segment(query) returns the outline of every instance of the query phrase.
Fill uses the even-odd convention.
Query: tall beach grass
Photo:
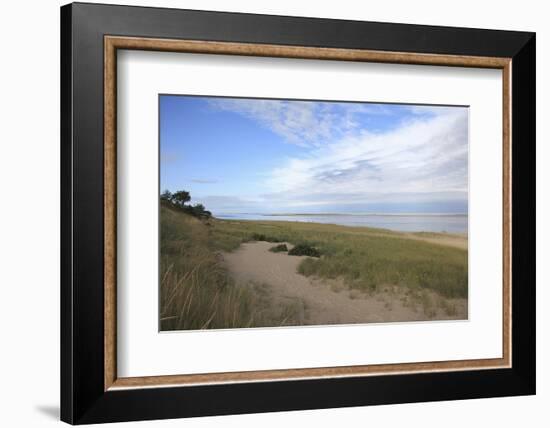
[[[340,278],[348,288],[374,293],[382,287],[389,286],[410,290],[413,295],[426,296],[428,291],[440,295],[442,303],[446,298],[468,298],[468,259],[466,250],[410,238],[402,233],[370,228],[357,228],[325,224],[278,221],[245,221],[212,219],[205,221],[186,214],[166,204],[161,204],[160,273],[160,330],[257,327],[262,326],[297,325],[303,314],[303,306],[298,302],[275,306],[262,284],[237,284],[224,267],[222,252],[231,252],[245,242],[264,240],[278,245],[282,242],[314,249],[320,257],[305,257],[298,266],[298,272],[304,275],[331,279]],[[437,234],[431,234],[430,239],[437,238]],[[427,307],[433,304],[425,299]]]
[[[299,308],[293,304],[283,305],[272,305],[261,284],[236,284],[224,267],[219,250],[223,249],[211,241],[211,229],[205,222],[166,205],[161,206],[160,273],[160,326],[162,331],[173,330],[258,327],[295,324]]]
[[[447,298],[468,298],[468,257],[467,250],[423,241],[419,239],[412,239],[403,233],[371,228],[358,228],[328,224],[273,221],[266,222],[226,220],[216,220],[213,224],[211,232],[214,245],[229,251],[237,247],[243,242],[254,240],[254,236],[263,236],[265,240],[272,242],[287,242],[316,248],[322,256],[318,258],[306,258],[299,266],[299,272],[304,275],[325,278],[343,278],[350,288],[374,291],[380,286],[395,285],[417,289],[426,289],[434,291]],[[446,235],[432,233],[429,238],[435,238]]]

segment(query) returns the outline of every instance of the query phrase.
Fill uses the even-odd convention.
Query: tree
[[[203,204],[197,203],[199,204],[195,204],[193,208],[194,208],[195,212],[200,215],[201,214],[205,212],[205,208]]]
[[[192,214],[198,217],[205,217],[207,218],[211,217],[211,212],[205,209],[204,205],[199,203],[194,205],[192,210],[193,212]]]
[[[213,216],[210,211],[206,210],[203,204],[198,203],[193,206],[185,204],[191,200],[190,192],[181,190],[173,193],[167,190],[163,191],[160,196],[162,201],[166,201],[175,207],[177,207],[187,214],[200,218],[207,219]]]
[[[191,200],[190,193],[186,191],[177,191],[171,195],[171,199],[170,200],[173,204],[183,208],[185,205],[185,203],[190,201]]]

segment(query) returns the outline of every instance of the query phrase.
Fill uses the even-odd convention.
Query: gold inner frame
[[[259,44],[105,36],[104,42],[104,391],[113,389],[225,383],[367,376],[373,375],[503,368],[511,367],[511,181],[511,59],[505,58],[411,53]],[[503,358],[369,365],[215,373],[121,378],[117,377],[116,356],[116,240],[117,232],[116,204],[117,174],[116,125],[117,49],[271,57],[388,63],[488,68],[501,69],[503,85],[503,319],[502,327],[503,339]]]

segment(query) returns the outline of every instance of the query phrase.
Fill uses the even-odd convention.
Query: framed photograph
[[[61,420],[75,424],[535,394],[535,37],[533,33],[75,3],[61,8],[61,186],[62,196],[61,369]]]

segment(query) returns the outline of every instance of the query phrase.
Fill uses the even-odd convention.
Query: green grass
[[[304,258],[298,267],[299,274],[323,278],[342,278],[346,287],[371,293],[386,285],[405,287],[422,296],[424,309],[429,311],[440,302],[432,302],[428,295],[420,294],[424,290],[430,290],[445,298],[467,298],[468,260],[467,251],[410,238],[401,233],[369,228],[356,228],[324,224],[278,221],[245,221],[212,219],[203,221],[161,204],[160,273],[160,317],[162,330],[253,327],[262,326],[296,325],[304,310],[300,302],[291,302],[274,308],[261,284],[236,284],[223,266],[221,253],[235,250],[244,242],[261,240],[275,243],[286,242],[299,246],[317,249],[321,258]],[[451,314],[455,309],[450,306],[445,311]]]
[[[296,325],[298,318],[304,315],[298,312],[300,302],[291,302],[287,304],[273,305],[261,284],[236,284],[224,268],[219,250],[225,250],[224,245],[217,245],[211,234],[211,227],[203,221],[162,204],[161,208],[160,271],[160,316],[161,330],[233,328],[290,325]]]
[[[267,237],[273,242],[288,242],[296,245],[305,245],[316,248],[323,256],[317,259],[309,258],[302,261],[298,268],[300,273],[306,276],[317,276],[323,278],[335,278],[342,277],[350,288],[372,291],[383,285],[395,285],[417,289],[427,289],[432,290],[447,298],[467,298],[468,290],[468,258],[466,249],[455,248],[409,238],[405,234],[379,229],[350,227],[326,224],[274,221],[264,222],[254,221],[214,220],[210,230],[212,247],[229,251],[259,235]],[[443,236],[439,234],[430,234],[430,237]]]
[[[281,239],[272,236],[266,235],[262,233],[257,233],[255,232],[250,235],[249,240],[252,241],[263,241],[272,243],[276,243],[281,242]]]

